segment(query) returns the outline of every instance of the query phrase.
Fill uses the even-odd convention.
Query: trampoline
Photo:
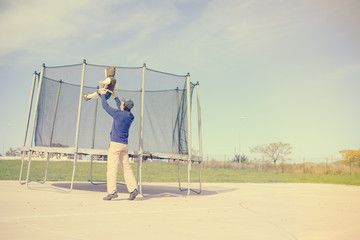
[[[179,75],[148,69],[145,64],[141,67],[116,67],[115,77],[119,86],[115,91],[120,98],[132,99],[135,105],[132,111],[135,117],[130,129],[129,138],[129,156],[137,160],[138,166],[137,180],[140,194],[142,194],[142,163],[148,159],[171,160],[178,161],[178,168],[179,190],[201,194],[201,175],[203,158],[200,98],[200,84],[190,82],[190,74]],[[110,138],[109,134],[111,129],[112,119],[102,108],[100,99],[92,99],[86,102],[82,97],[82,93],[98,91],[98,81],[104,79],[104,70],[110,66],[89,64],[84,59],[83,63],[63,66],[47,66],[43,64],[40,73],[34,72],[29,102],[22,152],[22,159],[20,171],[19,182],[29,188],[31,167],[31,163],[37,152],[45,155],[47,161],[44,180],[39,182],[46,182],[49,163],[51,154],[65,154],[73,156],[73,165],[71,183],[67,192],[71,191],[73,187],[77,161],[87,157],[91,160],[91,171],[90,178],[92,185],[93,156],[106,156]],[[192,164],[199,164],[199,189],[191,189],[190,176]],[[182,188],[180,178],[180,163],[187,163],[187,188]],[[25,159],[28,161],[26,179],[22,179]],[[115,102],[110,98],[107,102],[115,109]],[[196,111],[192,106],[193,98],[196,102]],[[192,125],[192,121],[197,118],[197,124]],[[193,138],[197,140],[195,145]]]

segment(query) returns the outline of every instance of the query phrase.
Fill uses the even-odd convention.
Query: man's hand
[[[103,81],[99,81],[99,84],[103,84]]]
[[[112,94],[113,98],[116,98],[117,96],[117,94],[114,90]]]
[[[104,88],[100,88],[99,91],[100,94],[102,95],[106,93],[106,90]]]

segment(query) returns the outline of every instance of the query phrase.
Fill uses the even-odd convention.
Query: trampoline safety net
[[[119,87],[115,90],[119,98],[125,97],[134,101],[133,113],[135,118],[130,129],[129,140],[129,151],[139,151],[139,145],[141,110],[142,83],[144,78],[145,86],[144,90],[143,141],[143,151],[176,154],[188,154],[187,131],[187,75],[176,75],[157,71],[149,69],[144,66],[131,68],[125,67],[116,67],[115,77]],[[40,89],[34,139],[35,146],[48,147],[75,147],[79,102],[83,64],[69,66],[49,67],[44,68]],[[78,142],[78,148],[107,150],[109,144],[112,119],[102,107],[101,99],[91,99],[86,101],[82,98]],[[97,91],[98,82],[105,79],[105,70],[108,66],[85,64],[83,93],[91,93]],[[117,108],[112,96],[108,101],[111,107]],[[192,95],[195,84],[190,83],[190,96]],[[190,97],[190,107],[192,98]]]

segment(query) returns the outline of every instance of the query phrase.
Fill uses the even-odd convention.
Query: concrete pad
[[[177,183],[143,183],[144,197],[140,196],[134,201],[129,201],[125,186],[119,185],[119,198],[111,201],[101,200],[106,194],[106,185],[93,185],[89,183],[75,183],[72,193],[64,193],[58,190],[67,190],[69,183],[53,182],[43,184],[29,183],[35,190],[31,190],[15,181],[0,181],[0,239],[28,239],[77,240],[126,238],[131,239],[253,239],[317,239],[359,239],[360,204],[360,187],[354,186],[311,184],[275,184],[219,183],[204,183],[201,196],[194,193],[187,197],[185,192],[179,191]]]

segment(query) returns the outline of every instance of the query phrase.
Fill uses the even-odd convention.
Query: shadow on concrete
[[[149,184],[143,183],[142,187],[143,197],[138,197],[137,200],[147,200],[153,198],[176,197],[183,197],[187,196],[187,191],[182,191],[177,187],[173,186],[159,185]],[[77,183],[74,183],[73,188],[74,190],[87,191],[104,192],[105,195],[107,190],[106,185],[107,184]],[[207,189],[203,187],[200,195],[191,191],[189,196],[200,196],[198,197],[220,194],[236,190],[234,188],[218,187],[215,189]],[[70,189],[70,183],[52,183],[52,186],[57,188],[64,189]],[[118,193],[128,194],[128,192],[125,184],[118,183],[117,187]],[[116,201],[116,198],[111,201]]]

